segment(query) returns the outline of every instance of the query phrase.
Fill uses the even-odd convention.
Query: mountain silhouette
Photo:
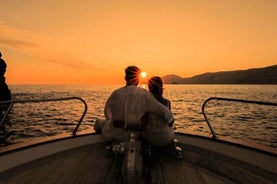
[[[162,78],[165,84],[277,84],[277,65],[272,65],[274,66],[270,66],[261,68],[253,68],[245,70],[226,71],[214,72],[209,72],[198,75],[188,78],[183,78],[179,76],[174,74],[163,76]]]

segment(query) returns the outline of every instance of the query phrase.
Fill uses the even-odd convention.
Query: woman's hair
[[[148,88],[149,90],[158,101],[164,100],[163,99],[163,83],[161,78],[157,76],[153,76],[155,77],[151,77],[148,81]]]

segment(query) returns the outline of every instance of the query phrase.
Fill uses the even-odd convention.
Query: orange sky
[[[147,72],[148,76],[157,75],[161,76],[173,73],[183,77],[188,77],[206,72],[212,72],[262,67],[277,64],[277,0],[271,0],[83,0],[79,1],[61,0],[10,0],[0,0],[0,50],[8,65],[6,76],[8,84],[103,84],[124,83],[124,68],[129,65],[136,65]]]

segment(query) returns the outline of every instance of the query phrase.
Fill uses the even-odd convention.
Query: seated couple
[[[125,130],[131,130],[135,127],[141,126],[145,126],[143,133],[144,138],[151,144],[155,146],[165,146],[171,143],[174,138],[174,133],[173,124],[174,120],[172,112],[170,110],[170,101],[162,97],[163,89],[163,84],[160,77],[152,77],[148,82],[149,91],[136,86],[139,84],[140,69],[135,66],[130,66],[125,69],[125,75],[126,85],[112,92],[105,105],[104,113],[106,120],[97,119],[94,128],[96,132],[102,132],[105,137],[109,139],[114,139],[122,141],[128,141],[130,136],[130,131]]]

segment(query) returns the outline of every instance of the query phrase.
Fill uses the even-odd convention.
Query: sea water
[[[204,101],[210,97],[220,97],[262,101],[271,102],[277,102],[277,85],[164,85],[164,97],[171,101],[172,111],[174,115],[176,131],[181,132],[201,133],[210,134],[210,131],[201,111],[201,107]],[[217,135],[224,137],[254,141],[257,143],[272,147],[277,147],[277,107],[245,104],[240,103],[224,102],[219,101],[209,103],[206,110],[210,123]],[[11,123],[10,130],[14,132],[9,139],[13,143],[35,138],[56,135],[62,133],[73,131],[84,109],[83,105],[80,101],[72,100],[72,101],[33,103],[15,104],[9,116]],[[96,117],[104,118],[103,111],[105,102],[113,90],[119,88],[119,85],[21,85],[9,85],[14,100],[44,99],[70,97],[74,96],[83,98],[88,103],[88,111],[79,129],[80,131],[85,130],[93,131],[93,127]]]

